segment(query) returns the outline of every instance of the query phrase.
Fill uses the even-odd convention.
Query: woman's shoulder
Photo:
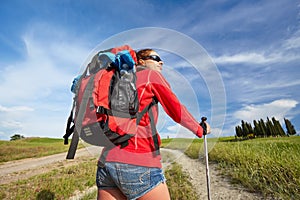
[[[145,71],[144,69],[140,75],[146,77],[147,77],[147,79],[151,82],[166,82],[165,78],[164,77],[161,72],[155,70],[149,69],[145,69]]]
[[[147,76],[149,77],[162,76],[161,73],[155,70],[150,69],[142,67],[138,67],[140,68],[137,68],[137,76]]]

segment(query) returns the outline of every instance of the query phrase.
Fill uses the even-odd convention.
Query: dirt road
[[[99,147],[91,147],[78,150],[76,154],[76,158],[73,160],[65,160],[66,153],[58,154],[40,158],[32,158],[9,162],[0,165],[0,185],[9,183],[21,179],[25,179],[38,174],[44,173],[59,167],[78,164],[85,156],[96,156],[100,151]],[[168,157],[168,159],[164,159],[163,165],[165,169],[170,163],[174,161],[182,165],[185,172],[189,174],[190,179],[196,190],[201,200],[202,199],[207,199],[206,175],[205,168],[205,164],[199,160],[190,159],[181,152],[176,150],[162,149],[162,153],[163,157]],[[241,200],[264,199],[257,194],[250,193],[246,189],[239,186],[234,186],[230,184],[229,180],[221,176],[215,165],[210,164],[211,195],[211,199],[236,200]],[[71,199],[80,199],[80,193]]]
[[[5,184],[19,180],[22,180],[38,174],[45,173],[59,167],[74,165],[80,163],[84,157],[89,156],[96,156],[101,150],[97,147],[85,147],[87,148],[80,149],[76,151],[75,159],[71,160],[66,160],[66,153],[62,153],[43,157],[39,158],[31,158],[13,161],[4,163],[5,164],[0,164],[0,185]]]

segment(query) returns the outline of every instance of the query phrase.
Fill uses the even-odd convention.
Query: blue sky
[[[284,117],[288,118],[299,133],[300,129],[300,97],[299,92],[300,78],[300,2],[281,0],[273,1],[212,0],[196,1],[162,1],[154,0],[148,1],[84,0],[80,1],[60,0],[47,1],[31,0],[2,0],[0,10],[0,94],[0,139],[8,139],[16,133],[26,136],[55,137],[60,138],[64,133],[66,121],[71,107],[72,95],[70,88],[73,79],[82,69],[95,49],[107,41],[106,45],[122,41],[119,37],[126,35],[126,31],[140,33],[135,41],[133,37],[123,40],[135,48],[152,47],[157,49],[165,63],[164,74],[178,97],[198,119],[203,115],[208,116],[215,135],[234,135],[234,128],[242,120],[250,122],[255,119],[264,119],[275,116],[282,123]],[[158,129],[163,136],[177,136],[186,131],[181,129],[162,113]],[[201,53],[201,55],[181,55],[186,51],[175,51],[179,48]],[[188,42],[196,43],[202,51],[194,50],[194,46],[187,46]],[[211,59],[209,65],[204,64],[207,58]]]

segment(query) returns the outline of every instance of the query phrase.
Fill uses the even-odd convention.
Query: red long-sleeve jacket
[[[153,70],[145,69],[137,72],[137,88],[140,105],[139,106],[139,112],[141,111],[152,102],[154,96],[162,106],[167,114],[176,122],[187,128],[199,137],[202,137],[203,131],[202,127],[199,124],[194,118],[180,102],[176,96],[171,90],[170,86],[161,73]],[[106,156],[106,162],[118,162],[149,167],[157,167],[161,168],[161,156],[154,153],[155,151],[150,122],[149,113],[146,113],[142,118],[136,130],[136,135],[129,140],[128,146],[121,148],[118,146],[110,150]],[[157,123],[158,111],[157,105],[152,107],[155,124]],[[161,143],[159,135],[158,137],[158,143]]]

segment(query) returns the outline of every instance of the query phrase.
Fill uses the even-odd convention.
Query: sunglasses
[[[156,55],[151,55],[143,57],[144,60],[150,59],[158,62],[162,61],[160,57]]]

